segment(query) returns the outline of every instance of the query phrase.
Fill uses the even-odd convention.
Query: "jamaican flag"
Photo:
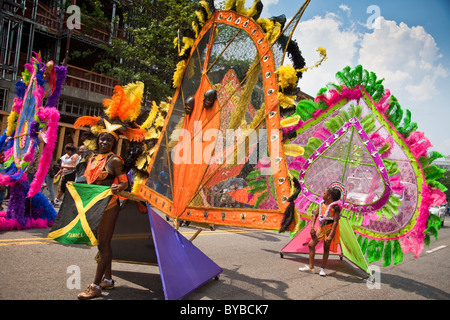
[[[77,183],[67,183],[67,189],[65,193],[64,200],[61,206],[58,214],[47,238],[52,239],[61,243],[70,244],[82,244],[94,246],[97,245],[97,229],[102,216],[113,194],[111,190],[110,186],[106,186]]]

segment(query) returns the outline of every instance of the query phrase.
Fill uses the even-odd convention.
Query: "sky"
[[[370,0],[311,0],[294,34],[307,66],[315,64],[320,58],[316,48],[321,47],[326,48],[328,58],[320,67],[306,71],[299,83],[300,89],[314,97],[320,88],[331,82],[336,82],[335,74],[346,66],[354,67],[360,64],[366,69],[376,73],[378,79],[385,79],[383,84],[398,100],[403,110],[409,109],[412,114],[412,121],[418,123],[418,131],[423,131],[433,146],[429,151],[438,151],[444,155],[450,155],[450,67],[450,0],[431,0],[427,1],[409,0],[382,1]],[[262,0],[264,7],[261,17],[268,17],[285,14],[289,21],[303,4],[303,0]],[[253,1],[247,0],[246,7],[250,7]]]

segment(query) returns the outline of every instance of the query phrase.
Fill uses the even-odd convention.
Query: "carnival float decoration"
[[[439,218],[429,213],[429,207],[446,203],[445,186],[435,180],[443,177],[444,170],[431,163],[444,155],[437,152],[427,152],[432,145],[423,132],[417,131],[419,125],[411,120],[411,111],[403,110],[395,97],[383,84],[383,79],[378,79],[376,74],[368,71],[359,65],[354,68],[346,67],[335,75],[339,83],[329,85],[321,90],[314,101],[301,101],[296,107],[296,113],[285,118],[292,126],[283,129],[288,137],[288,143],[301,145],[306,151],[299,157],[287,157],[287,165],[293,177],[297,178],[302,191],[294,201],[296,211],[303,220],[309,220],[329,179],[343,183],[347,190],[347,200],[342,205],[341,215],[347,219],[357,236],[357,240],[369,263],[382,259],[384,266],[401,263],[404,253],[411,252],[416,258],[430,240],[430,235],[436,237],[441,223]]]
[[[175,93],[165,118],[164,127],[154,148],[153,157],[147,166],[149,179],[136,191],[154,206],[176,220],[187,220],[215,224],[248,226],[269,229],[278,229],[291,191],[287,168],[281,161],[284,153],[280,125],[279,101],[294,101],[296,85],[282,92],[278,90],[277,73],[286,54],[292,58],[296,70],[306,67],[297,43],[289,38],[307,5],[302,7],[289,24],[283,16],[270,19],[260,17],[262,2],[256,1],[248,11],[243,8],[244,3],[227,1],[224,10],[215,10],[211,3],[201,1],[202,7],[197,13],[198,19],[191,28],[180,33],[178,45],[180,58],[174,76]],[[163,171],[170,179],[170,188],[157,192],[154,183]],[[268,168],[260,181],[254,176],[259,168]],[[296,154],[303,151],[295,146],[286,146],[290,153]],[[294,72],[301,78],[301,71]]]
[[[47,228],[52,225],[57,213],[41,191],[42,186],[52,161],[52,157],[57,138],[58,124],[60,115],[57,109],[57,105],[66,76],[67,67],[55,65],[53,61],[43,62],[39,54],[33,52],[33,56],[26,65],[21,80],[16,83],[14,103],[12,110],[8,118],[7,128],[0,137],[0,146],[2,157],[2,168],[0,172],[0,184],[10,188],[8,207],[7,211],[2,213],[0,220],[0,230],[6,230],[36,228]],[[43,148],[39,151],[40,142],[44,143]]]
[[[245,1],[225,1],[225,10],[216,10],[211,2],[201,1],[202,7],[197,13],[198,18],[191,29],[183,31],[175,41],[180,57],[174,76],[175,93],[165,114],[164,125],[144,167],[149,175],[133,190],[172,219],[217,225],[234,226],[291,232],[294,240],[319,204],[324,190],[332,182],[340,182],[347,189],[347,199],[342,205],[346,240],[356,252],[349,260],[365,260],[359,266],[367,271],[367,264],[382,259],[385,266],[400,263],[404,253],[411,252],[417,257],[439,228],[439,218],[429,213],[429,206],[445,203],[445,187],[435,180],[443,176],[443,170],[431,163],[442,155],[437,152],[427,153],[431,143],[411,120],[411,112],[403,109],[376,74],[358,66],[354,68],[346,67],[336,75],[338,83],[323,88],[314,100],[296,100],[297,87],[303,72],[319,66],[326,58],[326,50],[319,47],[320,61],[308,68],[292,34],[309,2],[305,2],[290,22],[286,23],[286,17],[260,18],[262,3],[258,0],[248,9],[244,9]],[[155,183],[164,172],[171,188],[157,190]],[[283,248],[280,253],[297,252],[302,243],[291,244]]]

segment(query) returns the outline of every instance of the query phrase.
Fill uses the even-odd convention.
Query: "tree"
[[[145,85],[145,98],[160,102],[173,94],[172,79],[178,59],[178,52],[174,45],[174,40],[182,30],[188,29],[196,16],[195,11],[199,6],[198,1],[186,0],[137,0],[139,1],[120,2],[124,13],[124,24],[128,33],[128,40],[125,41],[115,38],[110,46],[103,47],[106,53],[105,57],[95,65],[96,70],[109,76],[119,79],[121,84],[137,81],[142,81]]]
[[[448,170],[444,172],[444,177],[441,178],[437,180],[439,182],[447,188],[447,190],[443,192],[447,195],[446,196],[448,202],[450,199],[450,170]]]

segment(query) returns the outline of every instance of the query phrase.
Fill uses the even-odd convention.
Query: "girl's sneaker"
[[[314,268],[312,269],[307,265],[303,266],[305,267],[300,267],[299,270],[300,271],[302,272],[315,273]]]

